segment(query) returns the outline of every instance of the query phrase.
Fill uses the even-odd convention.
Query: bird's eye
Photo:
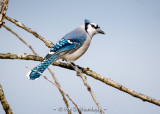
[[[94,24],[93,26],[92,24],[91,26],[95,28]]]

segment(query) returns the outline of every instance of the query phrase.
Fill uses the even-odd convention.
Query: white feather
[[[54,52],[49,52],[49,54],[54,54]]]
[[[68,43],[72,44],[72,43],[69,39],[68,41],[67,39]]]
[[[30,78],[30,73],[33,71],[30,70],[26,75],[29,80]]]

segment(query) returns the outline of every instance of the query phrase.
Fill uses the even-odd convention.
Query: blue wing
[[[82,46],[86,39],[86,33],[79,28],[76,29],[66,35],[58,42],[51,48],[49,53],[46,55],[45,59],[47,59],[62,52],[71,52],[69,53],[73,52],[72,53]]]

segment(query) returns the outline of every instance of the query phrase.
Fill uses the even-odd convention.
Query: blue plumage
[[[46,56],[42,62],[37,66],[33,68],[35,70],[41,72],[39,73],[43,73],[46,68],[54,61],[60,59],[66,60],[69,64],[70,63],[76,60],[85,53],[89,46],[92,38],[94,34],[97,34],[98,32],[99,31],[104,34],[104,32],[102,31],[100,31],[100,29],[97,24],[97,27],[93,27],[93,25],[96,26],[96,24],[95,23],[91,23],[89,20],[85,20],[85,24],[81,26],[67,34],[60,40],[51,48],[49,53]],[[32,80],[36,80],[35,79],[40,77],[40,74],[32,70],[26,75]]]

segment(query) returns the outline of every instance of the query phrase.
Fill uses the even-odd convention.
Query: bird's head
[[[90,21],[86,19],[85,20],[85,30],[91,37],[95,35],[96,34],[105,34],[105,32],[101,30],[99,26],[97,24]]]

